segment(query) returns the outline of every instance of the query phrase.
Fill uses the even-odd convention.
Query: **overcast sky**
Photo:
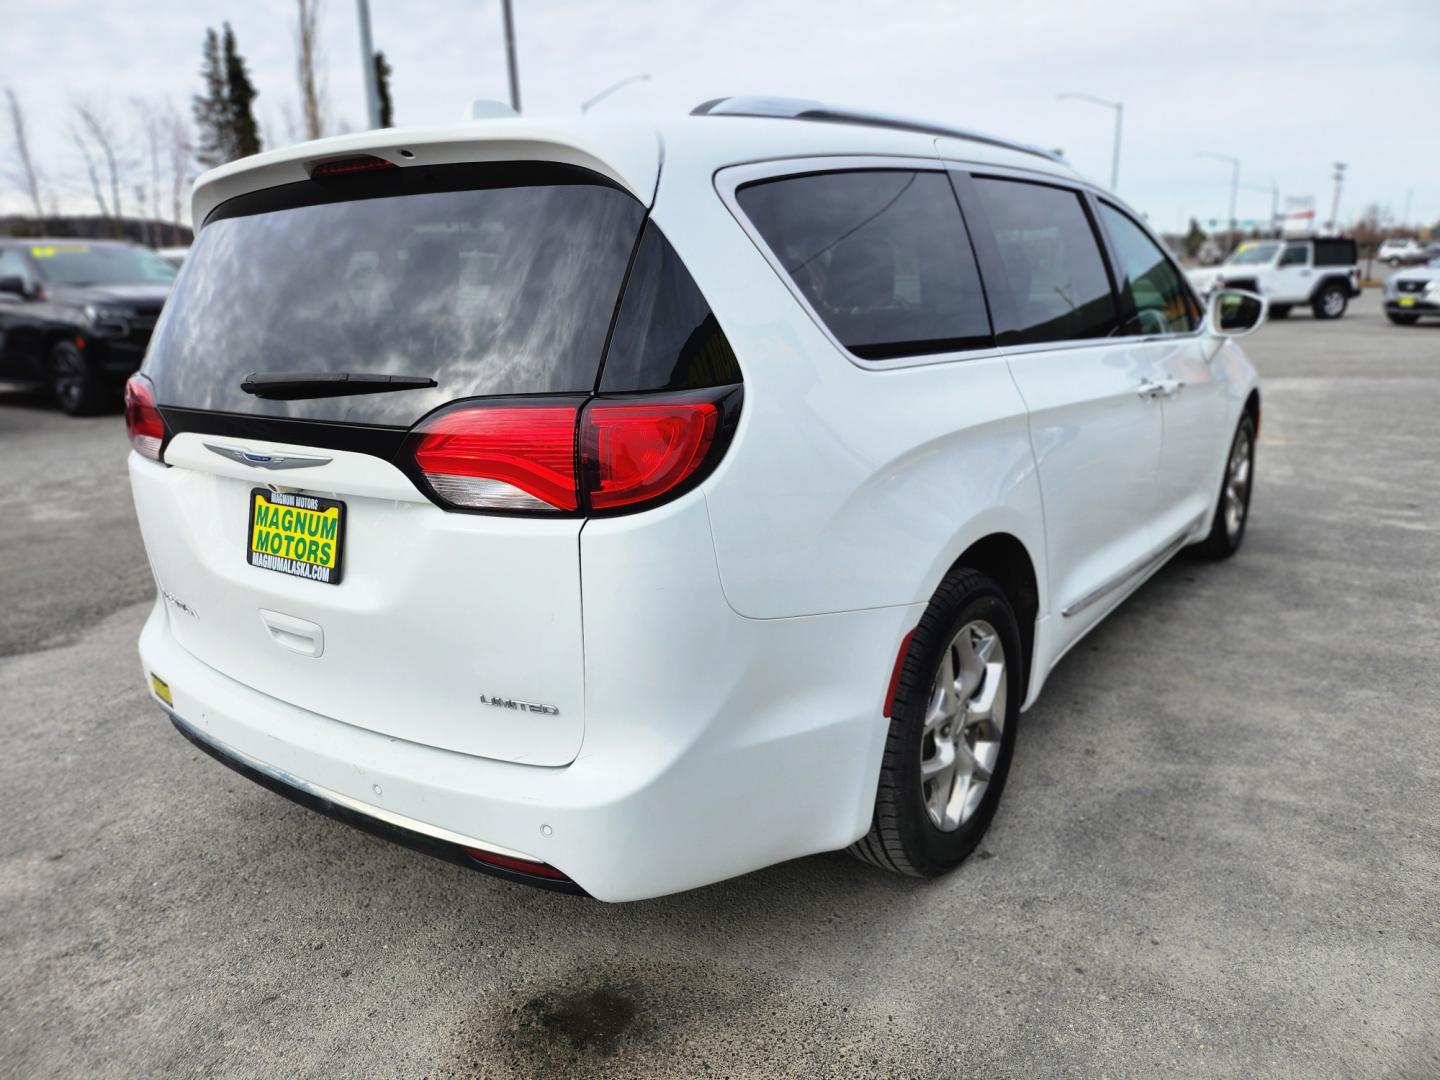
[[[1093,105],[1055,100],[1060,91],[1084,91],[1126,104],[1119,192],[1165,232],[1189,218],[1224,218],[1231,167],[1197,155],[1206,150],[1240,158],[1242,187],[1238,216],[1268,218],[1272,179],[1284,195],[1315,196],[1322,218],[1328,215],[1334,161],[1350,165],[1339,216],[1351,220],[1370,202],[1427,224],[1440,220],[1440,137],[1433,128],[1440,99],[1440,3],[1435,0],[1205,0],[1201,3],[1052,0],[857,2],[837,0],[515,0],[523,106],[531,114],[568,111],[615,79],[640,72],[652,75],[597,107],[605,110],[684,111],[704,99],[739,92],[801,96],[937,119],[1061,149],[1081,172],[1108,181],[1114,114]],[[71,100],[103,102],[119,131],[133,121],[132,98],[169,99],[186,110],[198,86],[204,28],[230,20],[260,93],[256,108],[266,148],[292,142],[286,116],[297,115],[293,44],[294,0],[0,0],[0,83],[14,87],[27,110],[34,150],[67,209],[88,209],[87,189],[69,135]],[[375,44],[392,62],[396,119],[402,126],[451,122],[477,97],[507,97],[499,0],[371,0]],[[365,115],[354,0],[325,0],[322,30],[331,118],[358,128]],[[10,172],[14,157],[8,122],[0,130],[0,211],[21,211],[28,206]]]

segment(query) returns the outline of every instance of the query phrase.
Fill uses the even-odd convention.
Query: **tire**
[[[1312,309],[1315,319],[1335,319],[1343,316],[1348,305],[1347,289],[1336,283],[1332,283],[1321,288],[1312,301]]]
[[[51,394],[58,406],[67,414],[73,416],[91,415],[102,410],[108,402],[110,396],[93,367],[72,341],[62,340],[51,349],[49,370]]]
[[[1021,644],[1014,612],[1002,589],[993,579],[973,569],[954,569],[938,589],[912,635],[897,684],[870,831],[848,849],[854,856],[882,869],[913,877],[935,877],[955,867],[975,849],[990,825],[1008,776],[1024,689]],[[942,664],[950,672],[961,669],[951,685],[958,691],[947,698],[943,691]],[[922,781],[922,762],[938,772],[934,780]],[[948,773],[938,771],[948,756],[952,767]],[[927,717],[952,716],[927,726]]]
[[[1415,325],[1419,319],[1418,315],[1387,312],[1386,315],[1390,322],[1396,325],[1405,326]]]
[[[1287,304],[1281,305],[1272,305],[1269,309],[1269,318],[1274,319],[1287,319],[1291,312],[1291,305]]]
[[[1247,411],[1242,417],[1232,441],[1220,487],[1220,494],[1209,535],[1199,546],[1202,554],[1217,561],[1227,559],[1236,553],[1243,542],[1248,520],[1255,473],[1255,423],[1253,415]],[[1231,490],[1236,481],[1237,454],[1243,455],[1245,462],[1243,481],[1236,490]],[[1238,511],[1238,521],[1232,517],[1232,511]]]

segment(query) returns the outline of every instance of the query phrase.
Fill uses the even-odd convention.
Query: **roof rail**
[[[695,107],[690,115],[728,116],[806,120],[877,127],[958,138],[1041,157],[1054,162],[1064,163],[1063,157],[1057,153],[1032,145],[966,129],[883,113],[832,106],[813,100],[763,96],[737,96],[712,99]]]

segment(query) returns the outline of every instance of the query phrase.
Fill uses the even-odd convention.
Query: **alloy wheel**
[[[1006,714],[1007,676],[1005,651],[998,632],[987,621],[977,619],[965,624],[947,646],[930,693],[925,716],[920,765],[922,793],[931,822],[942,831],[951,832],[961,827],[974,815],[984,797],[999,758]]]
[[[1225,527],[1228,538],[1233,542],[1239,535],[1243,526],[1248,507],[1248,500],[1252,469],[1253,444],[1249,431],[1242,429],[1236,437],[1227,469],[1224,496]]]
[[[55,396],[63,408],[72,409],[77,405],[83,393],[85,375],[83,358],[71,348],[63,347],[56,350],[53,357],[52,382]]]

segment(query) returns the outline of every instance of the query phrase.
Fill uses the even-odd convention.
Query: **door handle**
[[[1143,378],[1136,392],[1142,398],[1147,399],[1175,397],[1185,384],[1180,380],[1165,380],[1158,382]]]
[[[1139,397],[1143,399],[1152,399],[1167,395],[1163,385],[1148,379],[1142,379],[1136,391]]]

